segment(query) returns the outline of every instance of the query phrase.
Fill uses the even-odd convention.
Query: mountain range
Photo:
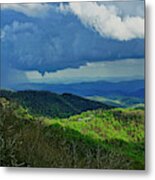
[[[144,80],[129,80],[131,81],[112,82],[103,81],[87,82],[80,83],[64,84],[54,84],[34,83],[27,83],[13,86],[12,89],[17,90],[45,90],[58,93],[70,93],[85,97],[88,96],[102,96],[107,97],[120,96],[137,97],[144,98],[145,91],[144,93],[145,84]]]

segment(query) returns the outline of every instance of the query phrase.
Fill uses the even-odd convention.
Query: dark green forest
[[[101,103],[90,100],[71,94],[66,94],[68,93],[62,94],[58,94],[47,91],[36,91],[32,90],[20,91],[15,92],[6,90],[1,90],[0,93],[0,97],[4,97],[9,100],[12,100],[20,104],[25,108],[27,109],[29,113],[34,115],[37,116],[56,117],[63,118],[80,113],[84,111],[97,109],[99,108],[108,109],[112,107]]]

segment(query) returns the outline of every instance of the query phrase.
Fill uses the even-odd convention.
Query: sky
[[[1,86],[8,88],[13,84],[32,83],[49,83],[53,84],[66,83],[87,82],[103,80],[116,81],[125,80],[144,79],[144,1],[139,0],[131,1],[81,2],[57,3],[14,4],[3,4],[1,7],[1,26],[0,30],[1,52]]]

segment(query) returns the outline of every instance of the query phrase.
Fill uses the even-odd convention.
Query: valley
[[[69,94],[65,94],[59,95],[54,93],[42,91],[23,91],[14,92],[5,90],[1,91],[0,104],[0,131],[1,129],[0,138],[3,143],[1,143],[1,166],[26,167],[45,167],[78,168],[130,169],[144,169],[145,147],[144,142],[145,138],[144,133],[144,112],[143,108],[130,108],[118,108],[82,98],[81,97]]]

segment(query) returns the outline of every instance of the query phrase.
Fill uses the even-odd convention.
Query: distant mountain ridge
[[[15,92],[11,91],[4,90],[0,90],[0,97],[4,97],[7,99],[15,101],[22,105],[23,107],[27,108],[29,113],[36,115],[43,116],[56,117],[63,118],[68,117],[75,114],[78,114],[84,111],[99,109],[97,108],[108,109],[112,107],[102,103],[90,100],[71,94],[67,93],[63,94],[58,94],[47,91],[36,91],[32,90],[20,91]]]
[[[130,81],[112,82],[103,81],[89,82],[78,83],[68,84],[52,84],[32,83],[28,83],[20,85],[14,86],[13,89],[18,90],[23,90],[27,89],[36,90],[47,90],[53,92],[60,93],[64,93],[66,92],[74,94],[81,96],[103,96],[107,97],[114,96],[127,96],[140,97],[144,98],[144,91],[145,85],[144,80],[134,80]]]

